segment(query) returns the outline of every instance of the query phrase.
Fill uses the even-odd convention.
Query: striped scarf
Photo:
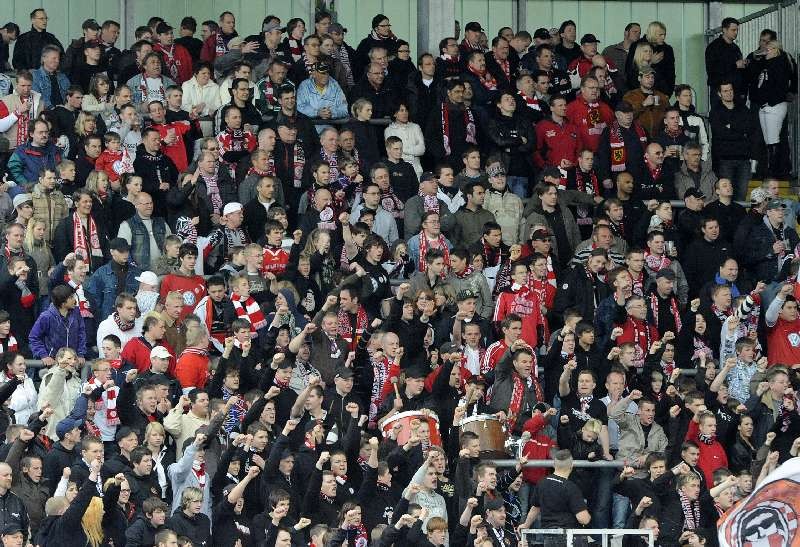
[[[244,398],[240,397],[237,403],[231,407],[223,423],[224,430],[229,434],[242,422],[247,411],[246,403]],[[236,394],[223,385],[222,387],[223,401],[227,401]]]
[[[341,307],[338,312],[338,326],[337,333],[348,342],[350,352],[355,350],[359,339],[366,329],[368,325],[368,320],[366,312],[363,307],[359,305],[356,315],[356,324],[354,329],[351,323],[350,314]]]
[[[418,271],[422,272],[426,272],[426,260],[425,260],[430,244],[423,230],[419,235],[419,256]],[[443,252],[445,267],[442,271],[441,276],[443,278],[447,275],[448,269],[447,265],[450,265],[450,253],[444,235],[440,234],[435,240],[437,244],[433,246]]]
[[[116,408],[117,406],[117,398],[119,387],[113,386],[106,391],[106,401],[102,401],[102,397],[95,402],[95,409],[98,411],[105,411],[106,420],[108,425],[116,425],[120,424],[120,419]],[[94,389],[102,389],[103,385],[93,376],[87,383]]]
[[[288,45],[290,54],[294,63],[300,60],[303,54],[303,48],[301,43],[299,40],[295,40],[291,38],[287,38]]]
[[[16,338],[10,333],[7,338],[1,340],[0,347],[0,354],[6,352],[14,352],[18,351],[18,344]]]
[[[213,208],[212,213],[219,215],[221,211],[223,204],[218,185],[218,172],[215,168],[215,172],[211,175],[207,174],[202,175],[203,180],[206,184],[207,191]]]
[[[87,224],[88,238],[79,214],[76,211],[73,215],[73,233],[74,251],[86,261],[90,264],[92,256],[102,256],[98,229],[94,219],[91,215],[87,215]]]
[[[64,281],[75,290],[75,293],[78,300],[79,310],[83,318],[93,317],[90,307],[90,303],[86,297],[82,284],[78,284],[68,275],[64,275]]]
[[[352,68],[350,64],[350,59],[346,48],[343,43],[342,45],[334,48],[333,57],[339,60],[345,70],[346,80],[348,86],[353,86],[355,83]]]
[[[253,333],[267,325],[267,322],[260,307],[253,297],[249,295],[246,299],[234,292],[231,296],[231,301],[238,318],[245,318],[251,323],[251,331]]]

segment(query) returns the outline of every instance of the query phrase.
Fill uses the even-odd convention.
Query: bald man
[[[671,165],[664,162],[664,149],[659,143],[652,143],[647,146],[645,153],[645,171],[638,187],[635,191],[635,197],[642,200],[659,200],[676,199],[674,184],[674,177],[675,173]]]

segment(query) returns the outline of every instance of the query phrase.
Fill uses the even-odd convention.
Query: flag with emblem
[[[800,547],[800,532],[798,532],[798,510],[800,510],[800,457],[795,457],[785,462],[766,477],[748,497],[742,500],[720,519],[718,530],[719,547]]]

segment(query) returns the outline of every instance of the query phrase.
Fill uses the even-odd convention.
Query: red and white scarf
[[[75,293],[78,300],[79,310],[82,317],[93,317],[88,299],[86,297],[82,284],[77,284],[69,275],[65,275],[64,279],[67,284],[75,290]]]
[[[423,230],[419,235],[419,256],[418,271],[422,272],[426,272],[426,263],[425,258],[429,249],[431,246]],[[450,262],[449,250],[444,235],[440,234],[436,240],[436,245],[432,247],[441,250],[444,256],[444,262],[447,266]],[[448,268],[446,265],[439,277],[445,278]]]
[[[468,69],[472,74],[476,76],[483,87],[489,91],[493,91],[497,90],[497,82],[493,75],[487,70],[479,71],[474,68],[470,66]]]
[[[647,268],[655,272],[658,272],[664,269],[669,268],[671,264],[671,260],[665,255],[658,256],[651,253],[648,250],[645,254],[645,261]]]
[[[454,275],[459,279],[464,279],[470,275],[474,272],[474,267],[473,269],[472,265],[468,265],[463,271],[459,273],[454,271]]]
[[[600,191],[597,176],[594,170],[589,171],[588,173],[584,172],[578,167],[575,171],[575,179],[577,190],[592,196],[600,196]]]
[[[32,95],[27,98],[27,102],[28,108],[19,113],[17,121],[17,128],[16,147],[20,147],[26,144],[29,133],[28,130],[30,120],[34,105],[34,99]],[[22,97],[19,97],[20,103],[22,105]]]
[[[88,262],[92,256],[102,256],[102,252],[100,248],[100,239],[96,223],[91,215],[87,216],[88,240],[79,215],[76,211],[73,215],[73,228],[74,250],[78,256],[82,256],[83,259]]]
[[[632,362],[636,368],[641,369],[644,365],[645,357],[652,344],[650,328],[646,321],[639,320],[632,317],[627,317],[633,330],[633,341],[635,353]]]
[[[192,464],[192,472],[196,479],[198,483],[199,488],[204,489],[206,482],[206,466],[205,462],[200,462],[194,461]]]
[[[171,78],[175,81],[179,81],[179,77],[178,64],[175,55],[175,46],[174,44],[167,49],[165,45],[157,44],[158,51],[162,53],[162,58],[169,72]]]
[[[440,210],[438,197],[435,195],[429,195],[422,192],[417,193],[423,200],[423,206],[425,212],[434,212],[438,214]]]
[[[260,329],[266,326],[267,322],[260,307],[253,297],[249,296],[243,300],[241,296],[234,292],[231,296],[231,301],[238,317],[247,319],[251,325],[251,332],[255,332]]]
[[[672,295],[669,299],[670,311],[674,318],[675,323],[676,333],[681,330],[682,324],[677,299]],[[650,297],[651,308],[653,313],[654,323],[657,329],[658,327],[658,323],[660,299],[654,291]]]
[[[142,104],[148,104],[152,98],[149,95],[149,91],[147,83],[147,77],[144,71],[141,75],[141,82],[139,87],[141,94],[142,100]],[[152,100],[156,100],[163,101],[166,97],[165,89],[164,87],[163,80],[159,75],[160,84],[159,88]]]
[[[355,331],[351,323],[350,315],[347,311],[340,307],[337,314],[338,318],[338,322],[337,333],[348,342],[350,351],[354,351],[359,339],[365,331],[368,325],[368,318],[363,306],[359,305],[356,314]]]
[[[117,402],[116,398],[120,387],[114,386],[105,391],[106,395],[106,402],[99,398],[95,403],[95,407],[96,411],[100,411],[105,410],[105,414],[108,425],[120,425],[120,420],[116,408]],[[103,385],[93,376],[89,379],[88,384],[94,389],[103,389]]]
[[[14,352],[18,351],[18,344],[16,338],[10,333],[7,338],[2,341],[5,343],[0,343],[0,355],[5,351]]]
[[[298,62],[303,54],[303,47],[300,41],[288,37],[287,41],[289,49],[290,54],[292,58],[293,62]]]
[[[681,506],[684,516],[684,522],[683,530],[695,530],[700,528],[700,505],[698,501],[690,501],[681,490],[678,490]]]
[[[542,110],[540,102],[535,96],[531,97],[528,96],[521,91],[519,91],[518,94],[525,102],[528,107],[534,110],[541,112]]]
[[[326,153],[324,149],[321,149],[320,152],[321,159],[328,164],[330,169],[329,174],[329,182],[332,183],[336,182],[338,180],[340,172],[339,173],[337,153],[335,152],[330,154]]]
[[[450,136],[449,110],[447,107],[447,100],[441,104],[442,129],[443,133],[443,146],[447,155],[451,155]],[[466,142],[477,145],[475,120],[471,109],[464,107],[463,113],[466,129]]]
[[[221,212],[223,205],[222,197],[221,197],[218,184],[218,172],[215,166],[215,172],[211,175],[204,173],[201,175],[206,185],[208,195],[210,199],[213,209],[212,213],[219,215]]]
[[[530,376],[527,380],[523,380],[515,371],[512,375],[513,386],[511,398],[509,405],[509,419],[511,430],[513,428],[522,408],[526,387],[533,387],[537,401],[543,401],[544,399],[542,391],[538,381],[534,375]],[[536,361],[534,358],[534,363],[533,370],[536,371]]]

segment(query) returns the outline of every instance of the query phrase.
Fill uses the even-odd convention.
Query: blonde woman
[[[165,442],[166,440],[166,432],[164,426],[158,422],[150,422],[146,428],[142,445],[150,451],[153,462],[153,470],[157,476],[162,498],[167,498],[168,481],[167,470],[171,464],[175,462],[175,450],[174,446],[167,447]]]
[[[653,21],[648,25],[644,38],[631,46],[626,64],[628,75],[630,75],[637,50],[643,45],[650,44],[652,55],[648,63],[656,72],[655,89],[662,92],[668,96],[672,93],[676,78],[674,49],[666,43],[667,29],[663,22]],[[638,88],[638,82],[630,88],[632,89]]]
[[[64,512],[55,522],[51,530],[52,537],[65,538],[71,538],[71,544],[92,547],[100,547],[104,541],[104,534],[102,524],[102,520],[104,513],[103,501],[101,497],[96,484],[100,477],[100,470],[101,464],[100,460],[93,460],[90,464],[90,470],[88,478],[80,488],[77,495]]]
[[[642,42],[632,52],[632,61],[626,74],[627,82],[629,89],[637,89],[639,86],[639,82],[638,78],[640,69],[646,66],[649,66],[653,57],[653,47],[647,42]]]
[[[790,90],[793,70],[796,70],[789,58],[782,50],[780,42],[774,40],[767,43],[765,56],[757,66],[761,69],[755,79],[756,85],[755,93],[751,94],[751,98],[759,108],[759,120],[767,149],[767,175],[777,177],[787,176],[789,170],[786,162],[782,161],[779,151],[781,129],[787,114],[788,107],[787,96]]]
[[[25,234],[23,245],[25,252],[33,258],[37,266],[37,271],[39,282],[39,295],[47,295],[48,291],[48,277],[50,272],[54,265],[54,258],[50,248],[45,238],[47,225],[44,220],[38,219],[28,223]]]
[[[351,107],[351,121],[347,124],[347,128],[351,130],[355,137],[355,147],[358,151],[360,159],[366,171],[376,162],[380,160],[380,151],[378,147],[379,134],[377,131],[376,126],[370,123],[373,116],[373,105],[368,99],[360,98],[355,101]],[[379,70],[374,63],[368,70]]]

